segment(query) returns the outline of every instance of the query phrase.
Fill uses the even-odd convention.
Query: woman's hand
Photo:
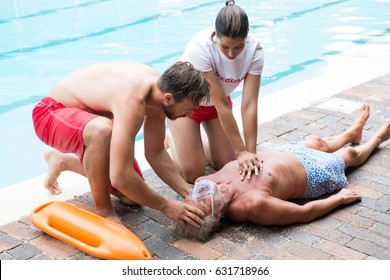
[[[245,178],[250,179],[253,173],[258,176],[259,172],[263,169],[263,162],[259,156],[255,154],[251,153],[247,151],[244,151],[239,154],[237,158],[238,159],[239,167],[239,173],[241,176],[241,180],[244,180]]]

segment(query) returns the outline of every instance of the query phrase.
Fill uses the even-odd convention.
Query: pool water
[[[194,33],[206,27],[213,26],[216,15],[225,1],[150,0],[146,1],[112,0],[44,1],[35,0],[15,1],[5,0],[0,2],[0,150],[2,156],[0,162],[0,187],[7,186],[26,179],[46,173],[46,165],[43,159],[44,144],[36,137],[32,127],[31,112],[33,107],[54,85],[62,77],[77,68],[97,62],[117,60],[132,60],[146,64],[162,72],[170,65],[179,60],[187,42]],[[237,4],[244,8],[250,18],[250,33],[261,39],[265,52],[265,66],[262,79],[261,95],[266,95],[330,71],[332,63],[348,56],[369,57],[372,53],[350,51],[361,46],[369,45],[378,50],[389,44],[390,20],[390,0],[291,1],[283,0],[276,1],[236,0]],[[232,96],[239,99],[240,89]],[[143,139],[141,131],[137,139]]]

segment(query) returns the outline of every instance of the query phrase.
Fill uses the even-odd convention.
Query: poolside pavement
[[[143,240],[155,260],[343,260],[390,260],[390,140],[380,146],[363,166],[348,172],[350,187],[358,191],[364,198],[358,203],[340,207],[328,215],[311,223],[285,226],[262,226],[245,223],[233,223],[226,220],[223,225],[208,241],[204,243],[183,239],[176,235],[171,221],[159,212],[146,207],[126,207],[113,197],[114,206],[119,216],[128,228]],[[280,116],[273,120],[259,125],[258,149],[268,149],[277,145],[300,140],[309,135],[328,136],[341,133],[351,124],[355,111],[363,103],[371,104],[371,114],[363,133],[363,143],[390,117],[390,73],[340,92],[331,98],[311,105],[305,108]],[[54,259],[65,260],[90,260],[95,258],[69,245],[46,234],[31,224],[27,215],[19,220],[0,226],[0,260],[50,260]],[[146,182],[154,189],[165,196],[179,199],[177,195],[156,176],[151,169],[144,173]],[[93,211],[93,202],[90,192],[74,197],[70,202]]]

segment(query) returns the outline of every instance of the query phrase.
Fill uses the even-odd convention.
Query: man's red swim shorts
[[[46,144],[64,153],[75,153],[80,159],[82,162],[84,156],[85,148],[82,135],[86,124],[99,115],[93,114],[79,108],[69,108],[49,97],[46,97],[34,107],[32,114],[33,123],[35,131],[39,139],[40,139]],[[135,158],[134,159],[134,168],[138,175],[144,180],[142,173]],[[114,188],[110,185],[110,192]]]
[[[84,154],[85,148],[82,135],[86,124],[99,116],[78,108],[69,108],[49,97],[46,97],[35,106],[32,112],[33,126],[38,137],[46,144],[64,153],[75,153],[82,161]]]

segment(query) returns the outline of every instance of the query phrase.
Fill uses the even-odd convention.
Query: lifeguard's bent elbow
[[[121,176],[117,174],[118,175],[113,174],[111,177],[110,175],[111,185],[114,187],[119,190],[121,190],[127,186],[128,185],[130,185],[131,180],[131,176]]]

